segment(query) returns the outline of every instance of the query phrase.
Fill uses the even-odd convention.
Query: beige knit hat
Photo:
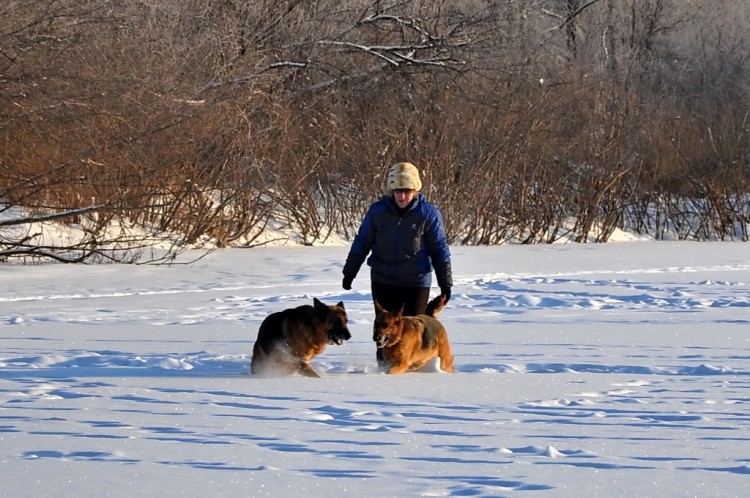
[[[387,184],[388,189],[392,191],[398,189],[411,189],[416,191],[420,191],[422,187],[422,184],[417,167],[410,163],[406,162],[401,162],[394,165],[390,170],[388,175]]]

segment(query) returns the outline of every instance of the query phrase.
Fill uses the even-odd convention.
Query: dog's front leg
[[[400,374],[406,372],[408,369],[408,364],[404,363],[399,363],[401,364],[394,365],[389,368],[386,372],[388,374]]]
[[[304,376],[309,377],[320,378],[320,376],[307,361],[301,361],[298,365],[298,371]]]

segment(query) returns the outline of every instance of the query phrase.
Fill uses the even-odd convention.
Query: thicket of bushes
[[[174,250],[212,238],[222,246],[259,244],[269,224],[292,227],[302,243],[313,244],[336,234],[351,238],[370,202],[383,193],[385,173],[392,163],[409,160],[423,170],[426,196],[441,208],[452,244],[541,243],[567,237],[577,241],[606,241],[616,227],[664,238],[748,240],[750,158],[749,5],[744,2],[683,2],[679,0],[427,0],[283,0],[150,0],[9,0],[0,5],[0,261],[21,253],[81,262],[93,257],[137,260],[153,240],[140,232],[106,231],[116,220],[174,237]],[[25,226],[38,217],[76,224],[85,230],[83,239],[63,249],[43,246]],[[104,252],[113,245],[131,252]]]

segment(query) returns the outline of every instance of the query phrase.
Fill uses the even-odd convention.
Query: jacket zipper
[[[403,215],[399,215],[397,226],[397,236],[395,240],[395,250],[397,257],[395,258],[395,262],[392,269],[391,281],[394,282],[396,281],[396,277],[398,274],[398,253],[400,245],[401,231],[401,223],[403,219]]]

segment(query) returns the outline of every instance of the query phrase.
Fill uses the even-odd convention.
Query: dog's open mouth
[[[386,335],[380,335],[375,341],[377,348],[391,347],[399,341],[394,337]]]
[[[329,331],[328,336],[329,344],[334,345],[341,345],[351,337],[350,333],[346,332]]]

